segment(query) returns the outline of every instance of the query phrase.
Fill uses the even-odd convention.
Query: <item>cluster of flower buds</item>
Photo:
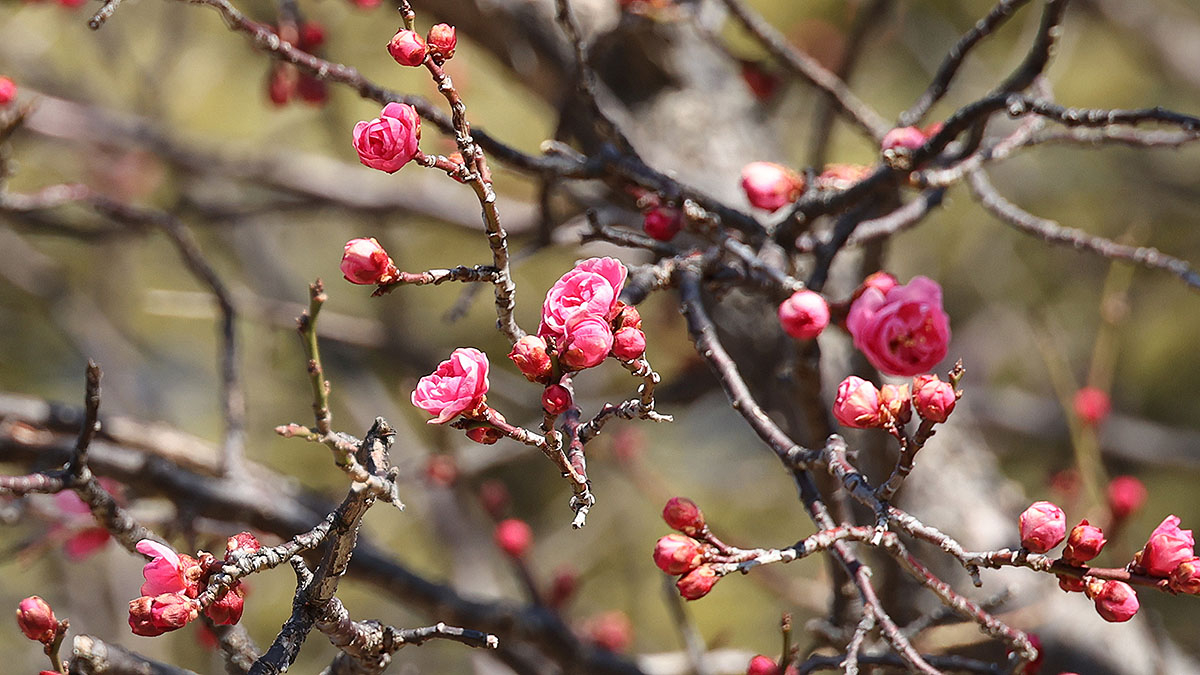
[[[788,168],[775,163],[758,161],[748,164],[742,169],[741,186],[750,204],[757,208],[773,212],[795,201],[804,192],[805,180],[803,176]]]
[[[316,105],[324,104],[328,97],[328,88],[325,81],[309,74],[300,72],[293,64],[277,61],[272,64],[268,77],[267,93],[270,100],[275,106],[283,106],[298,96],[300,100]],[[301,50],[315,55],[325,40],[325,33],[322,25],[314,21],[305,21],[297,27],[293,24],[276,28],[276,33],[284,40],[297,45]]]
[[[348,241],[345,245],[340,267],[345,279],[351,283],[362,285],[380,285],[389,283],[397,277],[398,271],[391,257],[375,238],[356,238]]]
[[[688,600],[696,600],[708,594],[721,576],[707,560],[718,552],[711,544],[712,538],[699,507],[688,498],[676,497],[669,499],[663,510],[663,520],[672,528],[681,533],[663,536],[657,541],[653,555],[655,564],[664,572],[673,576],[679,575],[676,586],[682,597]]]
[[[949,319],[942,306],[942,289],[937,282],[922,276],[915,277],[907,284],[902,285],[889,274],[878,272],[868,277],[856,292],[846,318],[846,327],[852,336],[855,347],[863,353],[871,364],[885,374],[909,377],[930,371],[947,355],[950,338]]]
[[[0,76],[0,106],[4,106],[15,100],[17,91],[16,85],[9,77]]]
[[[246,531],[227,539],[225,558],[219,561],[210,553],[201,551],[198,558],[178,554],[168,546],[146,539],[136,545],[137,551],[152,558],[143,568],[144,583],[141,588],[141,597],[129,602],[129,625],[135,635],[153,637],[178,629],[197,618],[201,609],[198,599],[212,574],[240,556],[257,552],[261,546],[255,537]],[[244,590],[239,581],[202,611],[217,625],[235,625],[241,618],[244,601]]]
[[[353,145],[363,165],[388,173],[394,173],[421,154],[419,147],[420,133],[420,119],[415,109],[410,105],[392,102],[387,104],[381,111],[380,116],[369,121],[359,121],[353,129]]]
[[[457,43],[455,27],[442,23],[433,26],[425,38],[415,31],[404,28],[397,31],[387,46],[388,52],[399,65],[416,67],[423,64],[427,56],[433,56],[439,63],[453,57]]]
[[[953,410],[961,393],[953,383],[941,381],[937,375],[927,374],[915,377],[911,384],[885,384],[878,388],[872,383],[855,376],[849,376],[839,385],[833,407],[834,416],[842,425],[853,428],[896,428],[905,424],[909,421],[914,410],[921,419],[930,422],[941,423],[946,421]]]

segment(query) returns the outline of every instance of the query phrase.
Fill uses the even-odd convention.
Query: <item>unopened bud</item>
[[[39,596],[31,596],[20,601],[16,613],[17,622],[23,634],[29,639],[47,644],[53,641],[58,626],[58,622],[50,605]]]
[[[373,238],[356,238],[348,241],[344,247],[344,252],[340,267],[345,279],[353,284],[366,285],[387,283],[396,277],[397,270],[392,260],[384,248]]]
[[[853,428],[875,428],[883,426],[885,420],[881,410],[880,393],[873,383],[854,376],[848,376],[838,387],[833,408],[834,417],[843,425]]]
[[[703,549],[701,543],[689,537],[681,534],[670,534],[660,538],[656,543],[653,555],[654,563],[664,572],[671,575],[686,574],[700,565],[703,561]]]
[[[526,335],[516,342],[508,356],[528,380],[532,382],[545,382],[550,378],[553,368],[551,359],[547,351],[548,347],[544,339],[535,335]]]
[[[644,333],[639,328],[627,327],[619,330],[614,333],[612,352],[620,361],[630,361],[640,358],[644,355],[646,346]]]
[[[778,164],[760,161],[747,164],[742,171],[742,188],[752,206],[772,212],[796,200],[804,190],[804,177]]]
[[[424,39],[414,31],[405,29],[400,29],[389,42],[387,46],[388,51],[396,62],[400,65],[414,67],[419,66],[423,63],[427,53],[427,47]]]
[[[240,583],[235,585],[205,609],[205,613],[216,625],[233,625],[239,622],[243,612],[244,604],[244,590]]]
[[[702,511],[692,500],[682,497],[672,497],[665,505],[662,516],[667,525],[671,528],[690,536],[695,536],[706,529],[706,524]]]
[[[746,675],[779,675],[781,670],[776,662],[772,659],[764,655],[757,655],[752,658],[747,667]]]
[[[1200,558],[1195,557],[1178,564],[1169,577],[1169,587],[1177,592],[1200,596]]]
[[[225,559],[230,560],[232,556],[237,555],[251,554],[260,550],[261,544],[251,532],[241,532],[227,539]]]
[[[677,209],[669,207],[657,207],[646,212],[643,218],[643,228],[646,234],[656,240],[665,242],[671,240],[682,229],[683,221],[682,213]]]
[[[914,378],[913,401],[917,413],[922,419],[939,423],[945,422],[957,403],[957,395],[954,387],[950,383],[941,381],[938,376],[932,375],[920,375]]]
[[[432,26],[429,31],[427,37],[427,44],[430,52],[440,57],[443,61],[449,59],[454,55],[457,43],[455,27],[444,23],[440,23]]]
[[[532,530],[528,524],[519,519],[509,518],[498,523],[494,533],[495,542],[500,549],[509,556],[515,559],[522,558],[532,544],[533,538]]]
[[[561,385],[557,384],[553,384],[546,387],[542,396],[542,406],[546,413],[553,415],[558,415],[565,412],[572,406],[573,402],[571,394],[569,390]]]
[[[1065,515],[1061,508],[1047,501],[1038,501],[1027,508],[1019,517],[1019,529],[1021,540],[1021,545],[1026,549],[1035,553],[1046,553],[1064,540],[1066,534]]]
[[[1148,496],[1147,490],[1140,480],[1132,476],[1119,476],[1112,479],[1107,487],[1107,501],[1112,516],[1115,521],[1123,521],[1139,510],[1144,504]]]
[[[777,312],[780,323],[784,331],[793,338],[806,340],[815,338],[823,331],[830,321],[830,312],[828,304],[820,294],[809,290],[801,290],[794,293],[780,304]]]
[[[683,576],[676,582],[676,586],[682,597],[689,601],[701,598],[708,594],[720,578],[713,567],[708,564],[703,564]]]
[[[1085,425],[1096,426],[1103,422],[1111,411],[1111,402],[1107,393],[1095,387],[1083,387],[1077,391],[1074,397],[1073,404],[1076,415]]]
[[[1066,545],[1062,555],[1063,560],[1069,564],[1080,565],[1098,556],[1107,541],[1101,529],[1091,525],[1085,519],[1073,528],[1068,536]]]
[[[911,398],[909,385],[884,384],[879,390],[880,407],[888,413],[895,422],[905,425],[911,418]]]
[[[1105,620],[1111,622],[1122,622],[1130,620],[1137,612],[1139,608],[1139,602],[1133,588],[1127,583],[1114,580],[1103,580],[1092,578],[1086,581],[1085,592],[1093,601],[1097,612]]]

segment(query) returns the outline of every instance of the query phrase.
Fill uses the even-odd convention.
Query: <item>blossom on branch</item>
[[[427,53],[427,47],[424,39],[414,31],[405,29],[400,29],[387,44],[388,52],[398,64],[411,67],[419,66],[423,63]]]
[[[371,285],[388,283],[398,275],[398,271],[391,257],[375,238],[356,238],[348,241],[344,246],[344,252],[340,267],[345,279],[352,283],[362,285]]]
[[[1135,555],[1135,568],[1151,576],[1164,577],[1170,575],[1179,564],[1194,557],[1194,538],[1192,530],[1183,530],[1179,528],[1180,520],[1176,515],[1170,515],[1164,519],[1152,533],[1142,550]]]
[[[35,595],[23,599],[18,605],[16,612],[16,620],[21,631],[28,639],[48,644],[54,640],[58,626],[58,622],[51,607],[44,599]]]
[[[1093,600],[1097,612],[1105,620],[1111,622],[1124,622],[1130,620],[1137,612],[1139,608],[1139,603],[1135,590],[1127,583],[1114,580],[1103,580],[1091,578],[1086,582],[1085,593]]]
[[[853,338],[854,345],[865,355],[871,364],[888,375],[912,376],[927,372],[946,356],[950,337],[949,320],[942,307],[942,289],[935,281],[919,275],[905,285],[896,285],[883,292],[876,286],[867,287],[853,302],[846,319],[846,325]]]
[[[778,306],[778,317],[783,330],[790,336],[797,339],[807,340],[815,338],[823,331],[830,321],[830,312],[828,304],[820,294],[809,290],[801,290],[794,293]]]
[[[426,38],[429,52],[443,60],[449,60],[454,55],[457,43],[455,27],[444,23],[439,23],[434,25],[429,30]]]
[[[881,406],[880,393],[874,384],[856,376],[847,376],[839,386],[835,398],[833,413],[839,423],[852,428],[875,428],[883,426],[886,420]]]
[[[1026,509],[1019,517],[1019,528],[1022,547],[1034,553],[1046,553],[1062,542],[1066,535],[1066,523],[1064,511],[1056,505],[1047,501],[1038,501]]]
[[[428,424],[445,424],[461,414],[472,414],[483,406],[489,386],[488,376],[489,364],[486,354],[474,348],[458,348],[453,351],[450,358],[440,363],[433,373],[421,378],[411,395],[411,401],[413,405],[435,416]]]
[[[618,298],[627,275],[627,270],[621,262],[611,257],[585,259],[564,275],[548,290],[543,304],[541,321],[537,335],[547,339],[553,338],[560,339],[564,337],[568,321],[577,314],[596,316],[608,321],[614,318],[618,308]]]
[[[802,194],[805,186],[804,177],[785,167],[775,163],[759,161],[748,164],[742,169],[741,184],[748,200],[752,206],[768,211],[773,212],[794,201]]]
[[[917,413],[922,419],[940,423],[945,422],[950,414],[954,409],[957,401],[957,394],[952,384],[940,380],[937,375],[918,375],[914,380],[913,389],[913,403]]]
[[[1110,512],[1114,521],[1123,521],[1142,508],[1148,497],[1148,492],[1143,483],[1135,477],[1126,475],[1113,478],[1107,488],[1107,500]]]
[[[369,121],[360,121],[354,126],[353,144],[363,165],[393,174],[419,154],[420,119],[415,109],[410,105],[392,102],[384,107],[379,117]]]

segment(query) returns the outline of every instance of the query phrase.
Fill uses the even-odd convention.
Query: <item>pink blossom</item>
[[[548,291],[543,304],[541,323],[537,334],[546,339],[563,337],[567,321],[578,312],[599,317],[605,320],[612,319],[617,309],[617,299],[623,286],[627,273],[625,266],[616,259],[605,257],[587,259],[577,264],[573,269],[562,276]]]
[[[448,60],[454,55],[457,43],[455,27],[444,23],[438,23],[431,27],[427,35],[427,41],[430,52],[437,55],[443,60]]]
[[[827,303],[821,295],[809,290],[801,290],[794,293],[779,305],[777,314],[783,330],[793,338],[804,340],[813,339],[823,331],[830,321],[830,311]]]
[[[566,323],[564,337],[560,349],[560,363],[566,368],[577,370],[596,366],[606,358],[613,346],[613,335],[608,321],[596,315],[579,312],[571,316]]]
[[[683,576],[676,582],[676,586],[682,597],[689,601],[698,599],[707,595],[719,580],[720,577],[712,566],[706,563],[697,567]]]
[[[414,31],[405,29],[400,29],[389,42],[387,46],[388,51],[398,64],[411,67],[420,66],[423,62],[427,53],[427,47],[424,39]]]
[[[657,541],[653,554],[654,563],[664,572],[671,575],[679,575],[688,573],[703,562],[703,550],[701,544],[690,537],[680,534],[669,534],[662,537]]]
[[[528,524],[522,520],[514,518],[509,518],[498,523],[494,533],[494,538],[497,546],[509,556],[515,559],[522,558],[532,544],[533,540],[532,530]]]
[[[182,592],[186,587],[184,560],[168,546],[148,539],[143,539],[134,546],[138,552],[153,558],[150,562],[146,563],[143,568],[144,583],[141,588],[142,595],[151,597],[166,593]]]
[[[1178,564],[1170,575],[1169,587],[1177,592],[1200,596],[1200,558],[1194,557]]]
[[[21,631],[28,639],[48,644],[54,639],[58,626],[57,620],[51,607],[44,599],[35,595],[23,599],[18,605],[16,613],[16,620]]]
[[[11,79],[7,77],[0,76],[0,106],[6,105],[15,99],[17,90],[15,83]]]
[[[772,212],[796,200],[804,190],[804,178],[787,168],[778,164],[760,161],[748,164],[742,169],[741,182],[743,190],[752,206]]]
[[[681,211],[668,207],[658,207],[645,212],[643,219],[643,228],[647,235],[658,241],[670,241],[682,229],[683,221]]]
[[[1101,529],[1091,525],[1085,519],[1073,528],[1067,538],[1067,542],[1062,555],[1064,561],[1073,565],[1080,565],[1097,557],[1102,550],[1107,541]]]
[[[175,593],[164,593],[153,597],[143,596],[129,602],[129,625],[135,635],[154,637],[180,628],[198,617],[199,609],[196,601]]]
[[[1129,620],[1138,612],[1139,604],[1136,593],[1130,585],[1124,582],[1112,580],[1104,581],[1092,578],[1087,581],[1084,592],[1093,600],[1097,612],[1105,620],[1111,622],[1124,622]]]
[[[547,351],[548,345],[544,339],[535,335],[526,335],[516,342],[508,356],[516,365],[522,374],[531,382],[545,382],[549,380],[553,370],[552,360]]]
[[[940,423],[945,422],[950,414],[954,409],[957,401],[957,396],[954,388],[950,383],[941,381],[936,375],[919,375],[914,380],[913,402],[917,413],[922,419]]]
[[[626,327],[614,332],[612,352],[620,361],[629,361],[640,358],[644,355],[646,347],[645,335],[640,329],[632,327]]]
[[[393,174],[419,154],[420,119],[415,109],[410,105],[391,102],[382,109],[381,116],[370,121],[360,121],[355,125],[353,135],[353,144],[362,163],[366,166]]]
[[[1124,520],[1137,511],[1143,506],[1148,496],[1147,490],[1141,481],[1135,477],[1126,475],[1116,477],[1111,480],[1107,489],[1107,499],[1110,511],[1114,520]]]
[[[918,275],[906,285],[892,287],[885,293],[873,287],[867,288],[852,304],[845,323],[853,338],[854,344],[877,369],[890,375],[911,376],[929,371],[947,354],[950,337],[949,320],[942,307],[942,289],[935,281]]]
[[[892,275],[884,271],[876,271],[864,279],[859,292],[855,295],[855,299],[868,289],[873,288],[885,295],[892,289],[898,285],[898,280]]]
[[[242,584],[237,583],[205,609],[205,614],[217,625],[232,625],[239,622],[243,612],[244,604],[244,591]]]
[[[1055,504],[1045,501],[1038,501],[1026,509],[1019,517],[1019,529],[1021,540],[1021,545],[1026,549],[1035,553],[1046,553],[1064,540],[1066,533],[1065,513]]]
[[[882,426],[885,420],[881,410],[880,393],[874,384],[855,376],[848,376],[838,387],[833,408],[834,417],[843,425],[853,428],[874,428]]]
[[[778,664],[770,657],[763,655],[757,655],[752,658],[747,667],[746,675],[780,675],[781,670]]]
[[[914,150],[921,147],[926,142],[928,135],[918,127],[910,126],[894,128],[887,132],[881,142],[881,150],[885,151],[901,149]]]
[[[435,416],[428,424],[443,424],[464,413],[471,413],[482,406],[489,386],[488,375],[489,363],[485,354],[474,348],[458,348],[453,351],[450,358],[440,363],[433,373],[421,378],[410,397],[413,405]]]
[[[667,525],[676,530],[688,535],[694,536],[706,529],[705,517],[699,507],[692,500],[681,497],[672,497],[665,505],[662,516]]]
[[[1183,530],[1179,528],[1180,520],[1176,515],[1170,515],[1154,530],[1142,550],[1137,554],[1135,559],[1138,567],[1150,576],[1167,577],[1178,564],[1194,557],[1194,538],[1191,530]]]
[[[353,284],[370,285],[388,283],[396,277],[398,271],[388,253],[375,238],[356,238],[348,241],[344,246],[344,252],[340,267],[345,279]]]
[[[573,402],[570,390],[563,386],[558,384],[551,384],[545,388],[541,400],[544,411],[549,414],[554,415],[558,415],[565,412],[572,406]]]
[[[1098,425],[1105,420],[1111,409],[1111,402],[1107,393],[1095,387],[1083,387],[1078,390],[1074,396],[1073,405],[1076,415],[1085,425],[1094,426]]]

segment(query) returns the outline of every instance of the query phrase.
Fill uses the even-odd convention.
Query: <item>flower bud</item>
[[[795,292],[778,307],[778,317],[784,331],[793,338],[805,340],[816,338],[830,322],[830,311],[827,303],[821,295],[808,289]]]
[[[457,43],[455,27],[444,23],[440,23],[432,26],[427,35],[427,43],[430,52],[438,56],[444,61],[450,59],[454,55]]]
[[[340,267],[345,279],[353,284],[366,285],[386,283],[394,279],[398,272],[392,260],[384,248],[373,238],[356,238],[348,241],[344,247],[344,252]]]
[[[624,652],[632,642],[633,628],[630,620],[624,612],[617,610],[613,610],[599,614],[588,619],[583,626],[583,633],[587,641],[600,648],[616,653]]]
[[[453,455],[437,453],[428,456],[424,470],[425,478],[430,485],[446,488],[453,486],[457,481],[459,474],[457,464]],[[471,437],[469,430],[466,434]]]
[[[16,613],[16,619],[21,631],[28,639],[48,644],[53,641],[58,627],[58,623],[53,611],[47,602],[38,596],[31,596],[20,601]]]
[[[1107,499],[1109,508],[1114,521],[1123,521],[1139,510],[1144,504],[1148,496],[1148,492],[1140,480],[1132,476],[1117,476],[1109,484],[1107,490]]]
[[[700,542],[681,534],[670,534],[662,537],[657,541],[653,554],[654,563],[664,572],[671,575],[677,575],[686,574],[700,565],[703,561],[703,550]]]
[[[713,567],[708,564],[702,564],[683,576],[676,582],[676,586],[682,597],[687,600],[695,600],[703,597],[708,594],[720,578]]]
[[[1134,589],[1127,583],[1114,580],[1103,580],[1093,578],[1086,580],[1085,593],[1093,600],[1097,612],[1105,620],[1111,622],[1122,622],[1127,621],[1135,615],[1139,608],[1139,603]]]
[[[909,385],[884,384],[879,390],[880,408],[888,413],[894,421],[900,424],[906,424],[911,418],[911,398]]]
[[[353,130],[353,145],[363,165],[389,173],[394,173],[419,155],[420,119],[415,109],[409,105],[392,102],[385,105],[378,117],[371,120],[357,122]]]
[[[276,106],[285,106],[296,92],[298,84],[298,73],[295,67],[281,62],[274,63],[269,71],[267,88],[269,100]]]
[[[553,368],[551,359],[547,352],[547,342],[542,338],[535,335],[526,335],[516,342],[508,356],[528,380],[532,382],[544,382],[548,380],[552,373]]]
[[[639,311],[633,306],[618,302],[616,318],[613,321],[614,330],[619,330],[623,328],[641,328],[642,322]]]
[[[874,428],[883,426],[885,421],[880,404],[880,393],[874,384],[855,376],[849,376],[839,385],[833,408],[834,417],[842,424],[852,428]]]
[[[522,520],[514,518],[509,518],[498,523],[494,532],[495,544],[506,554],[512,558],[517,559],[522,558],[532,544],[533,536],[530,526]]]
[[[643,228],[646,234],[656,240],[665,242],[671,240],[682,229],[683,223],[682,213],[678,209],[667,207],[658,207],[645,212],[643,219]]]
[[[1095,387],[1083,387],[1076,392],[1073,402],[1074,410],[1077,416],[1085,425],[1096,426],[1103,422],[1111,410],[1111,402],[1107,393]]]
[[[465,434],[469,439],[477,443],[485,445],[489,445],[497,443],[505,435],[500,430],[490,426],[481,426],[468,429]]]
[[[881,270],[873,273],[865,278],[856,296],[867,289],[875,289],[886,296],[888,292],[899,284],[897,279],[892,275]]]
[[[206,608],[205,613],[216,625],[233,625],[239,622],[243,612],[244,604],[244,589],[239,582],[231,588],[219,598]]]
[[[1183,530],[1179,528],[1180,518],[1171,514],[1154,530],[1143,549],[1135,555],[1135,568],[1151,576],[1165,577],[1171,574],[1177,565],[1194,557],[1194,538],[1191,530]]]
[[[917,413],[922,419],[939,423],[945,422],[949,415],[953,411],[957,401],[957,394],[954,388],[950,383],[941,381],[937,375],[921,375],[914,378],[914,384],[913,403]]]
[[[196,602],[176,593],[165,593],[152,597],[143,595],[129,603],[129,625],[135,635],[154,637],[180,628],[199,616]]]
[[[1056,575],[1058,580],[1058,584],[1061,589],[1066,592],[1083,592],[1085,589],[1085,583],[1083,579],[1060,574]]]
[[[620,361],[630,361],[640,358],[644,355],[646,346],[644,333],[639,328],[627,327],[619,330],[614,334],[612,352]]]
[[[1029,551],[1036,553],[1046,553],[1064,540],[1066,532],[1065,515],[1061,508],[1047,501],[1038,501],[1027,508],[1019,517],[1019,528],[1022,546]]]
[[[781,670],[776,662],[772,659],[764,655],[756,655],[750,661],[746,671],[746,675],[780,675]]]
[[[15,99],[17,91],[16,85],[10,78],[6,77],[0,76],[0,106],[6,105]]]
[[[400,29],[389,42],[387,46],[388,51],[396,62],[400,65],[414,67],[419,66],[423,63],[427,53],[427,47],[424,39],[414,31],[405,29]]]
[[[551,384],[545,388],[542,397],[542,406],[545,412],[552,415],[558,415],[564,413],[572,406],[573,402],[571,392],[564,386],[557,384]]]
[[[681,497],[672,497],[665,505],[662,516],[667,525],[671,528],[690,536],[695,536],[706,529],[706,524],[702,511],[692,500]]]
[[[1063,560],[1069,564],[1078,566],[1097,557],[1105,545],[1106,540],[1101,529],[1091,525],[1085,519],[1072,529],[1067,539],[1067,543],[1062,555]]]
[[[1172,572],[1169,579],[1169,587],[1176,592],[1194,595],[1200,595],[1200,558],[1194,557],[1189,560],[1179,563]]]
[[[742,171],[742,188],[752,206],[772,212],[796,200],[804,190],[804,178],[787,168],[778,164],[760,161],[747,164]]]
[[[778,89],[783,80],[780,76],[767,70],[760,62],[747,60],[740,60],[740,73],[743,80],[758,101],[768,101]]]
[[[260,550],[261,544],[251,532],[242,532],[227,539],[226,546],[225,560],[229,561],[236,555],[252,554]]]
[[[299,46],[305,51],[311,52],[321,46],[325,40],[325,32],[323,26],[319,22],[311,21],[305,21],[299,28]]]
[[[547,596],[546,603],[548,607],[558,609],[564,607],[578,588],[579,575],[577,571],[569,567],[565,567],[557,570],[552,581],[551,588]]]
[[[894,128],[887,132],[881,142],[881,150],[885,152],[902,149],[911,151],[921,147],[927,141],[927,135],[920,129],[914,126]]]
[[[613,348],[613,336],[609,322],[598,316],[585,313],[581,311],[569,318],[565,326],[564,340],[560,345],[560,362],[563,367],[573,370],[579,370],[600,365]]]

